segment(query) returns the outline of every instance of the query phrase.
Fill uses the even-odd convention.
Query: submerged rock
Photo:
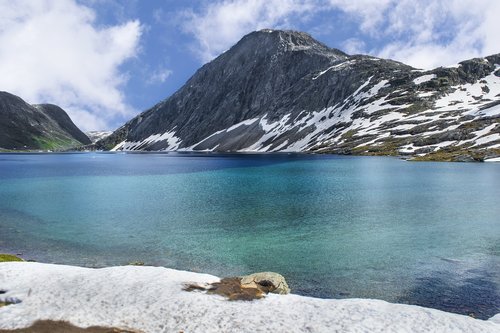
[[[261,272],[241,277],[241,283],[244,288],[254,287],[269,292],[279,294],[290,294],[290,289],[284,277],[280,274],[272,272]]]

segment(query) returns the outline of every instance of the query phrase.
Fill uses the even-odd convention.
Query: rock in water
[[[290,289],[284,277],[280,274],[272,272],[261,272],[245,276],[242,276],[241,279],[242,288],[249,288],[251,287],[260,289],[264,291],[279,294],[290,294]]]

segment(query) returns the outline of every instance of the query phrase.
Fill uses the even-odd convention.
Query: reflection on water
[[[467,278],[461,279],[451,273],[446,271],[439,272],[433,272],[432,276],[418,278],[416,284],[401,297],[397,301],[403,303],[415,304],[421,306],[439,309],[445,311],[471,315],[476,318],[487,319],[500,312],[500,301],[498,284],[493,281],[498,278],[498,266],[495,271],[472,270],[467,273]]]

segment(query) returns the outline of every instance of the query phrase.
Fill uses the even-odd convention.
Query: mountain
[[[111,131],[90,131],[85,133],[87,137],[91,140],[92,143],[94,143],[100,140],[102,140],[106,138],[114,132]]]
[[[129,150],[192,150],[215,151],[296,151],[353,154],[384,155],[407,155],[422,159],[461,160],[479,160],[500,155],[500,53],[489,57],[464,61],[453,67],[423,71],[399,62],[362,55],[348,55],[341,51],[326,46],[303,32],[271,30],[267,29],[248,34],[230,49],[198,70],[185,85],[170,97],[139,115],[96,144],[96,149]]]
[[[85,144],[91,144],[90,139],[81,131],[77,128],[65,111],[56,105],[48,104],[31,105],[27,103],[19,97],[6,92],[0,92],[0,150],[56,150],[67,149]]]

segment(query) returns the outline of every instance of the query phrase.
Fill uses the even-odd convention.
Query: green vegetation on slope
[[[35,137],[34,139],[38,144],[41,150],[62,150],[77,147],[83,145],[75,139],[68,138],[54,137],[50,138],[46,137]]]
[[[0,254],[0,262],[5,262],[20,261],[24,261],[23,259],[18,257],[14,255],[6,254]]]

